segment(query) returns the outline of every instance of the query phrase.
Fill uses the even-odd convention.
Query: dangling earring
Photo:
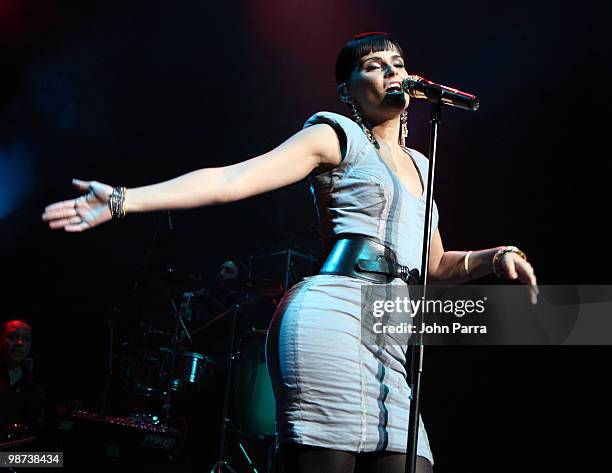
[[[380,148],[378,143],[368,127],[366,125],[361,114],[352,100],[349,104],[351,108],[351,112],[353,116],[354,121],[360,126],[366,135],[369,141],[374,145],[376,149]]]
[[[406,147],[406,139],[408,135],[407,116],[407,112],[405,111],[401,113],[400,118],[401,125],[400,138],[400,144],[402,147]]]

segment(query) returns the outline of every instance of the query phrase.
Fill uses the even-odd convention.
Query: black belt
[[[328,274],[349,276],[377,283],[389,283],[396,278],[400,278],[408,284],[419,284],[419,271],[397,263],[397,258],[394,252],[383,244],[362,235],[339,235],[337,240],[327,257],[318,274]]]

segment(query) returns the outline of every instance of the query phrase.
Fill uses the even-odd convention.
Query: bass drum
[[[275,435],[275,401],[265,359],[265,348],[266,330],[246,331],[240,337],[238,355],[233,363],[232,386],[234,413],[233,418],[240,433],[258,438]]]

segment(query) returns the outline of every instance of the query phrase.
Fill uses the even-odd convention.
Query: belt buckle
[[[415,268],[416,269],[408,270],[408,275],[407,280],[408,278],[408,284],[413,285],[415,285],[420,283],[420,279],[419,270]]]
[[[403,265],[397,264],[397,274],[405,283],[409,285],[413,285],[418,284],[419,280],[419,270],[415,269],[410,270],[409,267]]]

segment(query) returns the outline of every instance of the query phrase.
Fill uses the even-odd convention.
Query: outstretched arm
[[[167,181],[142,187],[127,189],[125,207],[128,213],[173,209],[183,209],[232,202],[270,191],[298,182],[319,166],[333,166],[339,164],[342,158],[340,144],[336,134],[330,125],[318,124],[300,131],[271,151],[243,162],[224,167],[200,169]],[[77,189],[87,193],[78,198],[56,203],[47,207],[42,217],[52,229],[63,229],[70,232],[86,230],[109,220],[111,216],[108,204],[113,187],[93,181],[78,181],[72,181]]]
[[[327,124],[318,124],[300,131],[272,151],[240,163],[224,167],[201,169],[162,183],[128,190],[126,197],[126,206],[129,212],[143,212],[167,209],[188,208],[232,202],[274,190],[294,183],[306,177],[309,173],[322,164],[339,164],[341,158],[339,141],[334,130]]]

